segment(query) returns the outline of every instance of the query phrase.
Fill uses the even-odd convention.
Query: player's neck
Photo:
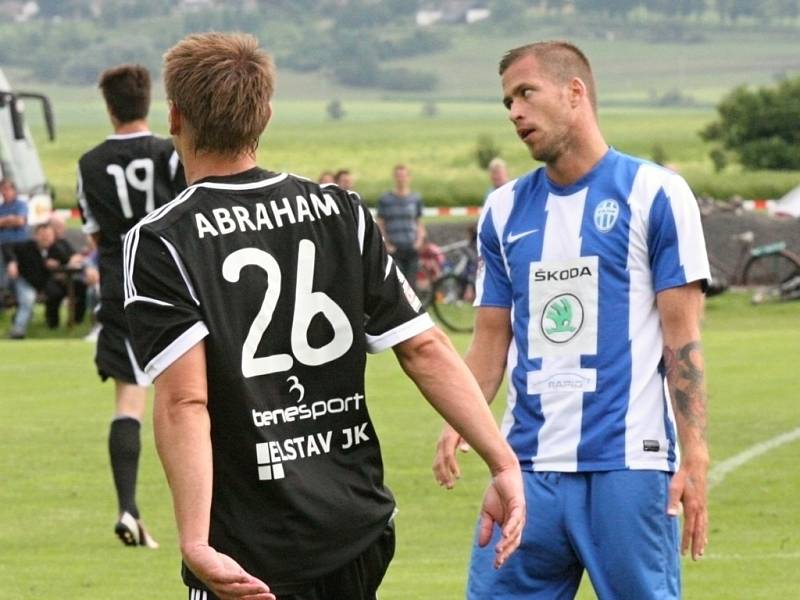
[[[573,143],[570,148],[555,161],[547,164],[547,175],[555,183],[562,186],[569,185],[584,177],[605,155],[609,147],[599,130],[596,129],[578,143]]]
[[[190,153],[182,158],[187,184],[191,184],[201,179],[209,177],[234,175],[248,170],[256,166],[256,159],[254,154],[243,154],[233,157],[216,153]]]
[[[113,121],[115,135],[125,135],[138,133],[149,132],[149,127],[147,119],[139,119],[123,123]]]

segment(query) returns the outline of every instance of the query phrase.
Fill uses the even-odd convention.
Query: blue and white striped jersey
[[[580,471],[628,469],[675,470],[676,434],[671,406],[665,389],[660,322],[655,301],[658,291],[710,277],[698,206],[689,187],[680,176],[662,167],[610,150],[589,173],[569,187],[553,184],[543,167],[505,185],[489,195],[479,225],[479,250],[482,261],[477,283],[476,306],[511,308],[513,338],[508,353],[509,392],[503,430],[525,470]]]

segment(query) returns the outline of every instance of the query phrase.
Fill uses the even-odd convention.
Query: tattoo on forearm
[[[692,341],[677,349],[664,346],[664,362],[666,369],[666,375],[670,391],[673,398],[676,411],[688,427],[695,429],[703,440],[706,435],[706,402],[704,384],[704,368],[702,350],[702,344],[698,341]]]

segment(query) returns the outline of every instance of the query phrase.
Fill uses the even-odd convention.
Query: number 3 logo
[[[299,395],[297,402],[302,402],[305,394],[305,390],[303,385],[299,383],[299,380],[297,376],[291,375],[293,376],[288,377],[286,381],[292,384],[289,389],[289,392],[297,391]]]
[[[243,248],[232,253],[224,261],[222,267],[223,278],[232,283],[238,282],[243,268],[250,265],[259,267],[267,273],[268,284],[261,307],[252,323],[242,349],[242,373],[247,377],[287,371],[292,368],[295,359],[308,366],[318,366],[332,361],[344,355],[352,346],[353,331],[344,311],[325,293],[312,291],[316,248],[310,240],[304,239],[299,242],[293,319],[291,329],[291,348],[294,356],[285,353],[256,358],[255,353],[272,319],[282,289],[282,275],[280,267],[275,258],[267,252],[256,248]],[[308,330],[312,321],[319,314],[329,322],[334,332],[333,339],[318,349],[308,343]]]

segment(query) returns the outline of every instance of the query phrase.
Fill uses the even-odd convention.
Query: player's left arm
[[[684,521],[681,548],[683,554],[691,547],[691,555],[694,560],[703,555],[708,533],[707,490],[707,474],[709,463],[709,455],[706,432],[707,418],[704,359],[700,333],[700,321],[702,316],[704,297],[699,280],[682,286],[662,290],[657,295],[657,305],[662,326],[664,346],[663,357],[668,387],[675,415],[681,449],[681,465],[671,481],[669,502],[667,510],[670,515],[677,516],[679,503],[683,503]]]
[[[496,547],[495,568],[499,568],[519,545],[525,520],[525,500],[519,463],[515,454],[497,427],[480,387],[446,335],[435,326],[396,345],[393,349],[404,371],[415,383],[433,408],[442,415],[448,424],[474,448],[488,466],[492,475],[492,482],[486,492],[481,510],[478,544],[485,547],[491,537],[493,522],[500,526],[502,536]]]

